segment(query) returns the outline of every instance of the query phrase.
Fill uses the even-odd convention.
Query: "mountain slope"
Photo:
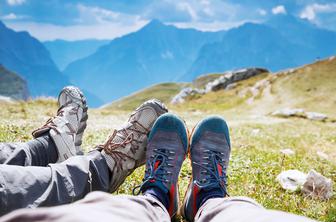
[[[336,54],[336,33],[331,31],[321,29],[306,21],[289,15],[276,15],[264,24],[258,24],[248,23],[227,32],[221,42],[206,45],[202,47],[197,58],[185,76],[189,81],[203,73],[218,72],[245,67],[258,66],[264,67],[273,71],[277,71],[293,67],[312,62],[317,58],[328,57]]]
[[[237,82],[236,86],[229,90],[221,90],[194,97],[187,99],[185,103],[174,105],[170,103],[171,99],[177,94],[182,87],[191,87],[203,88],[207,82],[212,81],[222,74],[217,74],[205,75],[194,80],[192,84],[179,85],[171,82],[168,86],[164,85],[158,85],[144,89],[133,95],[121,99],[104,109],[124,109],[128,110],[133,109],[144,100],[158,96],[168,105],[170,109],[186,112],[192,112],[196,111],[205,112],[229,112],[230,114],[256,116],[267,115],[279,109],[288,108],[302,108],[308,111],[319,112],[325,113],[332,118],[336,118],[334,110],[336,109],[336,100],[334,95],[336,94],[336,57],[332,57],[304,66],[275,74],[267,74],[267,73]],[[257,95],[252,96],[251,90]],[[265,85],[266,79],[270,84]],[[167,90],[167,86],[170,89],[174,88],[174,90]],[[258,84],[262,80],[264,84]],[[141,102],[137,98],[142,98]],[[254,86],[259,85],[259,87]]]
[[[264,67],[269,68],[272,70],[278,70],[296,66],[312,60],[312,51],[302,46],[297,45],[291,42],[275,29],[265,25],[259,24],[248,23],[231,30],[226,33],[221,42],[217,42],[212,44],[208,44],[202,47],[197,58],[185,76],[188,80],[192,80],[202,73],[218,72],[245,67]]]
[[[182,83],[164,83],[160,84],[154,85],[139,91],[131,95],[124,97],[105,106],[104,107],[105,110],[133,110],[141,104],[146,101],[154,98],[158,99],[166,104],[169,104],[171,100],[181,89],[185,87],[190,84]]]
[[[61,74],[50,57],[49,53],[43,45],[38,40],[31,36],[26,32],[16,32],[8,28],[0,21],[0,64],[4,65],[7,68],[17,73],[27,81],[29,90],[33,97],[45,95],[50,96],[56,96],[59,91],[64,85],[68,84],[67,78]]]
[[[15,99],[24,100],[28,99],[29,95],[28,89],[27,86],[26,81],[16,74],[8,70],[0,64],[0,95],[3,96],[9,97]]]
[[[295,44],[302,46],[309,49],[314,52],[313,57],[314,59],[319,57],[320,58],[328,57],[336,54],[336,33],[332,31],[322,29],[313,24],[306,20],[298,19],[293,16],[289,15],[278,15],[270,18],[270,20],[266,21],[266,25],[267,25],[276,29],[286,38]]]
[[[106,103],[153,84],[160,82],[174,81],[186,71],[197,56],[198,51],[202,45],[209,42],[213,42],[221,38],[223,32],[212,33],[202,32],[191,29],[179,29],[173,26],[165,25],[156,20],[154,20],[137,32],[115,39],[108,45],[101,47],[94,54],[70,64],[64,72],[71,80],[75,84],[94,93]]]
[[[108,43],[110,41],[108,40],[95,40],[93,39],[91,40],[68,41],[63,40],[59,40],[49,41],[43,42],[43,43],[50,53],[52,58],[56,64],[59,68],[59,69],[63,70],[65,69],[67,65],[76,60],[89,56],[89,55],[94,53],[97,49],[103,45]]]

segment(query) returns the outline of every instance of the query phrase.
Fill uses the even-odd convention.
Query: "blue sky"
[[[216,30],[233,28],[247,21],[261,22],[277,14],[289,14],[306,19],[321,27],[336,31],[336,0],[98,0],[20,0],[0,0],[0,20],[10,27],[16,30],[27,30],[34,36],[41,40],[47,40],[60,39],[73,40],[93,38],[102,39],[111,39],[139,29],[152,19],[158,19],[167,24],[173,24],[179,27],[191,27],[203,30]]]

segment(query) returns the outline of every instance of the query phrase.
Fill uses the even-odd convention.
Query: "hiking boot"
[[[154,123],[158,117],[168,111],[164,104],[159,101],[154,99],[155,100],[150,100],[144,103],[133,112],[124,126],[117,130],[114,130],[112,134],[104,144],[97,147],[102,153],[105,158],[111,173],[110,191],[113,192],[122,184],[126,177],[132,173],[137,168],[145,163],[145,151],[147,143],[147,137]]]
[[[227,194],[226,185],[227,187],[227,178],[226,174],[230,156],[230,141],[228,127],[225,121],[220,117],[212,116],[201,121],[195,128],[191,137],[190,152],[190,156],[192,167],[192,178],[185,197],[181,211],[182,215],[189,221],[193,221],[198,210],[208,199],[218,197],[225,197]]]
[[[72,156],[81,154],[83,153],[80,147],[82,143],[82,139],[84,131],[86,127],[86,122],[88,118],[87,112],[88,108],[86,104],[86,99],[81,91],[76,87],[72,86],[68,86],[63,88],[58,97],[58,104],[59,108],[57,112],[57,115],[51,118],[41,127],[36,130],[32,133],[33,137],[36,138],[48,132],[55,144],[58,152],[58,162],[62,162]]]
[[[165,114],[156,121],[149,136],[149,141],[146,154],[146,169],[144,178],[142,184],[134,188],[133,195],[139,189],[138,195],[141,192],[147,196],[149,190],[155,189],[154,193],[149,193],[153,196],[160,200],[167,209],[171,218],[176,215],[178,208],[178,186],[177,182],[182,163],[184,161],[188,146],[188,141],[186,128],[184,122],[177,117],[171,114]],[[166,202],[162,200],[166,198]]]

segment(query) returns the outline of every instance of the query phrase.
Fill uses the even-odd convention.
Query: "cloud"
[[[300,18],[307,19],[311,21],[315,20],[318,13],[329,13],[336,12],[336,5],[335,3],[331,4],[321,4],[313,3],[315,4],[308,5],[304,8],[300,14]]]
[[[264,16],[268,14],[266,10],[264,9],[259,9],[261,8],[257,9],[258,14],[262,16]]]
[[[5,15],[1,17],[1,19],[6,20],[13,20],[17,19],[17,18],[16,14],[12,13]]]
[[[77,20],[78,22],[83,23],[103,23],[112,21],[116,21],[119,17],[120,19],[120,13],[109,10],[103,8],[97,7],[89,7],[82,4],[78,4],[77,7],[79,13],[79,17]]]
[[[219,0],[163,0],[161,1],[154,1],[152,4],[148,5],[147,9],[142,13],[139,14],[147,19],[152,19],[154,18],[159,19],[165,22],[175,22],[179,23],[190,22],[205,22],[228,21],[230,22],[234,20],[240,19],[241,15],[239,12],[242,8],[240,5]]]
[[[4,23],[9,27],[17,31],[27,31],[33,36],[42,41],[61,39],[72,41],[74,40],[93,39],[113,39],[135,31],[139,29],[145,25],[149,21],[137,21],[133,24],[125,25],[121,23],[111,23],[84,25],[77,25],[63,26],[43,23],[29,22],[8,22],[10,21]]]
[[[169,23],[177,27],[182,28],[193,28],[204,31],[213,31],[228,30],[242,25],[247,22],[252,22],[257,23],[260,21],[254,20],[242,20],[238,21],[227,22],[223,21],[217,21],[209,23],[210,22],[195,22],[189,23],[191,22],[187,22]]]
[[[274,15],[281,14],[287,14],[287,12],[285,6],[281,5],[279,5],[277,6],[273,8],[272,7],[272,12]]]
[[[25,0],[7,0],[7,4],[12,6],[21,5],[25,3],[27,1]]]
[[[10,13],[5,15],[4,15],[0,17],[0,19],[5,20],[16,20],[28,18],[28,16],[24,15],[18,15],[14,13]]]

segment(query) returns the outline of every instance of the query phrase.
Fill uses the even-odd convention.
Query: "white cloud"
[[[247,22],[251,22],[258,23],[258,21],[254,20],[243,20],[239,21],[234,21],[230,22],[226,21],[214,21],[210,23],[208,22],[187,22],[169,23],[177,27],[182,28],[194,28],[203,31],[213,31],[228,30],[242,25]]]
[[[262,16],[263,16],[267,15],[267,11],[263,9],[257,9],[258,14]]]
[[[181,2],[177,3],[177,8],[178,10],[183,12],[188,13],[188,14],[192,19],[193,20],[198,20],[198,15],[196,11],[189,3],[185,2]]]
[[[79,13],[79,17],[77,20],[78,22],[83,23],[97,23],[95,22],[101,23],[113,21],[117,20],[119,18],[121,14],[113,11],[98,7],[89,7],[82,4],[78,4],[77,7],[77,9]]]
[[[27,18],[30,16],[22,15],[18,15],[14,13],[10,13],[2,16],[0,16],[0,19],[5,20],[17,20]]]
[[[16,14],[12,13],[9,13],[9,14],[2,16],[1,19],[6,20],[13,20],[17,19],[17,18]]]
[[[206,22],[210,23],[216,21],[228,21],[239,20],[241,17],[242,9],[241,5],[219,0],[163,0],[159,1],[153,1],[153,3],[148,6],[142,15],[145,18],[149,19],[156,18],[166,22],[174,23],[199,22]]]
[[[282,5],[279,5],[277,6],[273,8],[272,7],[272,12],[274,15],[281,14],[287,14],[286,8]]]
[[[134,24],[125,25],[122,23],[108,23],[100,24],[82,25],[62,26],[50,24],[43,23],[27,22],[4,22],[7,26],[17,31],[27,31],[33,36],[42,41],[61,39],[72,41],[74,40],[93,39],[113,39],[135,31],[145,25],[149,21],[140,20],[133,23]]]
[[[7,3],[12,6],[18,5],[22,5],[23,4],[27,1],[25,0],[7,0]]]
[[[300,14],[300,17],[304,19],[307,19],[312,21],[315,20],[318,13],[329,13],[336,12],[336,4],[321,4],[313,3],[315,4],[308,5],[304,8]]]

